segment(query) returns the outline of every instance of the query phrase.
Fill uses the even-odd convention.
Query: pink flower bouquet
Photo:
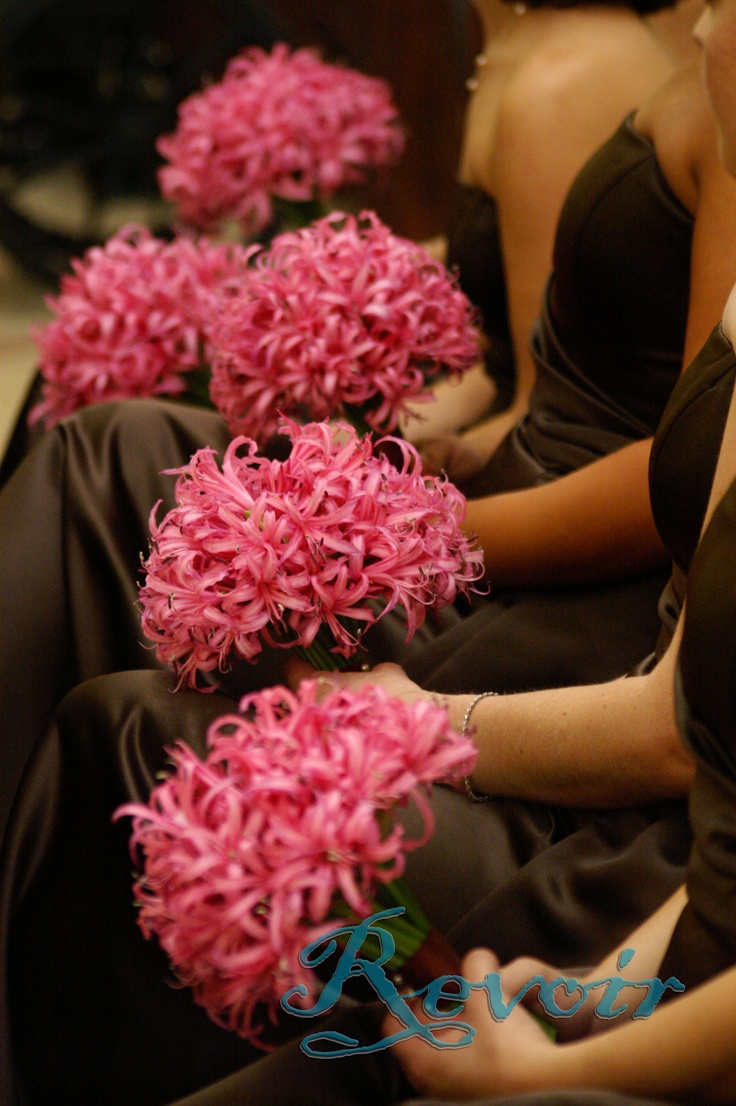
[[[364,629],[394,607],[404,608],[408,641],[429,610],[452,603],[459,593],[467,594],[482,574],[482,551],[473,547],[460,528],[465,509],[464,496],[446,481],[422,475],[419,454],[404,441],[395,443],[404,461],[399,469],[374,450],[369,437],[359,441],[352,427],[286,423],[285,430],[293,442],[288,459],[278,462],[257,454],[254,442],[238,438],[228,447],[220,470],[211,448],[199,450],[178,475],[175,506],[158,524],[151,514],[152,543],[140,596],[144,634],[155,644],[158,658],[172,666],[182,681],[196,687],[197,671],[223,670],[234,654],[252,662],[264,646],[300,647],[317,667],[332,668],[357,650]]]
[[[257,47],[248,49],[230,62],[222,79],[181,103],[176,131],[159,139],[158,150],[168,163],[158,172],[162,195],[176,206],[181,221],[206,231],[216,231],[225,218],[237,219],[246,238],[255,236],[274,221],[274,202],[324,200],[346,185],[362,182],[367,169],[396,161],[403,149],[403,136],[386,82],[340,66],[326,64],[310,49],[291,50],[279,43],[269,55]]]
[[[41,355],[40,370],[44,380],[41,402],[30,411],[30,424],[42,419],[47,429],[80,407],[111,400],[159,395],[181,395],[188,389],[187,381],[209,356],[208,325],[220,285],[247,264],[248,251],[239,246],[217,246],[180,237],[168,242],[153,237],[145,227],[128,225],[101,247],[94,247],[72,263],[73,273],[62,278],[60,296],[46,300],[56,318],[32,332]]]
[[[211,329],[216,353],[212,367],[211,397],[233,434],[245,434],[262,442],[274,433],[280,414],[317,420],[338,415],[353,422],[360,416],[366,428],[391,432],[408,401],[426,395],[426,380],[443,370],[460,375],[477,360],[479,348],[474,309],[449,273],[418,244],[393,235],[373,212],[363,212],[359,218],[336,212],[298,231],[279,235],[221,300]]]
[[[424,943],[430,926],[401,881],[406,852],[422,844],[432,834],[433,822],[427,795],[433,781],[459,778],[471,770],[476,755],[472,742],[451,730],[445,710],[424,699],[410,704],[389,697],[381,687],[335,690],[318,702],[316,681],[309,681],[295,695],[280,687],[246,697],[239,713],[214,721],[207,734],[208,754],[203,762],[183,744],[173,751],[174,772],[152,792],[149,805],[131,804],[117,810],[115,817],[133,815],[132,854],[143,869],[135,885],[139,924],[147,938],[156,935],[181,982],[193,988],[195,999],[215,1022],[259,1044],[267,1019],[276,1022],[279,998],[294,985],[316,990],[316,980],[300,961],[300,952],[342,920],[369,917],[380,903],[395,901],[409,907],[395,933],[397,969],[402,967]],[[415,801],[424,819],[421,840],[408,840],[395,810]]]

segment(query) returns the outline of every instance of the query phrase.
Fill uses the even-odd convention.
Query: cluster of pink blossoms
[[[143,869],[135,888],[142,932],[158,938],[180,980],[193,988],[195,999],[216,1022],[258,1043],[267,1015],[275,1023],[280,996],[293,986],[313,986],[312,974],[299,963],[300,951],[336,926],[334,906],[337,897],[359,918],[372,914],[377,887],[402,875],[405,851],[423,843],[434,829],[426,792],[437,779],[458,779],[472,769],[476,753],[471,741],[451,731],[445,710],[424,699],[411,704],[389,697],[383,689],[336,690],[317,702],[315,682],[308,682],[295,695],[280,687],[257,693],[241,702],[241,715],[222,716],[207,731],[209,751],[203,763],[184,745],[173,751],[174,773],[153,791],[149,805],[135,804],[120,808],[115,816],[133,815],[132,853]],[[425,820],[421,840],[407,840],[391,813],[413,799]]]
[[[143,226],[126,226],[100,247],[94,247],[72,263],[73,273],[62,277],[60,295],[46,301],[56,317],[32,333],[40,352],[40,368],[44,381],[41,401],[31,412],[29,422],[43,421],[47,429],[76,409],[95,403],[126,398],[179,394],[187,388],[185,374],[200,366],[209,355],[208,327],[221,285],[247,265],[248,251],[238,245],[226,246],[179,237],[170,242],[156,238]]]
[[[334,213],[298,231],[277,236],[269,249],[258,254],[254,265],[221,301],[211,332],[216,352],[212,368],[211,396],[233,434],[242,433],[262,442],[274,432],[280,414],[317,420],[343,413],[346,406],[359,408],[368,426],[386,433],[393,430],[406,403],[424,394],[428,378],[442,370],[461,374],[479,357],[475,311],[448,271],[429,256],[422,246],[392,234],[373,212],[363,212],[360,218]]]
[[[273,221],[273,196],[293,202],[329,198],[341,187],[363,181],[365,170],[395,161],[403,150],[403,137],[387,83],[350,69],[324,63],[312,49],[291,51],[280,43],[268,54],[258,48],[249,48],[229,63],[222,80],[191,96],[181,103],[176,131],[159,139],[157,149],[168,162],[158,173],[163,197],[175,204],[181,221],[208,231],[216,230],[224,218],[237,219],[247,237],[258,233]]]
[[[318,424],[284,426],[292,441],[290,457],[281,463],[256,454],[254,442],[239,438],[228,447],[220,470],[211,448],[199,450],[179,473],[175,506],[157,525],[154,508],[151,517],[152,543],[140,596],[144,634],[155,644],[158,658],[172,666],[182,680],[195,687],[197,671],[224,670],[232,654],[252,661],[265,644],[310,647],[323,624],[332,632],[335,653],[350,657],[359,644],[354,624],[368,625],[378,618],[373,601],[383,604],[382,613],[398,606],[405,611],[408,640],[425,618],[426,609],[448,605],[482,576],[482,550],[473,547],[460,528],[465,509],[465,498],[449,482],[422,475],[420,458],[408,443],[396,442],[404,457],[400,470],[374,451],[369,437],[359,440],[350,426]]]

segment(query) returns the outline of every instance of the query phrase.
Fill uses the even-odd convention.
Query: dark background
[[[457,162],[466,94],[465,83],[478,47],[478,31],[470,4],[465,0],[272,0],[272,7],[293,26],[303,43],[320,44],[329,60],[342,59],[364,72],[388,78],[409,134],[402,162],[393,169],[374,200],[379,213],[397,233],[420,239],[444,228]]]
[[[399,234],[420,239],[441,232],[445,225],[456,168],[466,96],[465,85],[479,42],[479,29],[469,0],[0,0],[0,243],[35,276],[54,285],[70,259],[101,238],[95,216],[112,197],[150,195],[157,198],[155,139],[175,126],[177,103],[208,80],[219,78],[227,61],[246,45],[269,47],[276,41],[318,46],[326,60],[341,62],[390,81],[408,138],[400,164],[377,175],[350,203],[373,208]],[[63,191],[48,219],[27,214],[22,195],[28,184],[73,168],[89,191],[87,223],[72,233],[52,219],[65,213]]]

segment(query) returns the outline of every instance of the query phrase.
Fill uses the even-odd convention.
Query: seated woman
[[[735,624],[730,585],[736,472],[736,355],[736,295],[723,320],[676,388],[656,440],[652,483],[655,517],[671,548],[695,546],[712,490],[713,513],[692,570],[684,628],[656,668],[644,674],[590,686],[486,697],[450,696],[447,703],[457,726],[470,711],[480,755],[471,786],[494,797],[492,802],[473,804],[465,794],[439,788],[432,799],[438,826],[429,844],[411,855],[407,876],[434,921],[461,953],[488,942],[503,960],[525,953],[560,963],[591,962],[659,906],[681,883],[689,841],[683,801],[698,762],[692,812],[699,873],[689,889],[698,932],[694,952],[707,948],[699,932],[708,928],[708,970],[720,970],[732,919],[721,911],[724,864],[732,847],[727,803],[729,761],[720,742],[731,736],[729,644]],[[168,987],[165,958],[157,947],[143,941],[135,925],[126,825],[110,821],[111,811],[129,799],[145,799],[175,738],[201,750],[206,722],[233,707],[226,694],[171,693],[171,681],[161,673],[136,671],[93,680],[69,694],[34,756],[19,797],[4,852],[2,938],[8,969],[3,1022],[12,1038],[2,1071],[15,1076],[29,1106],[63,1096],[78,1103],[164,1103],[189,1094],[188,1106],[241,1102],[395,1102],[416,1095],[393,1062],[398,1055],[422,1090],[446,1094],[443,1067],[407,1051],[319,1064],[290,1044],[254,1064],[251,1046],[209,1022],[184,989]],[[465,1094],[483,1094],[495,1075],[498,1091],[519,1089],[511,1077],[534,1079],[550,1049],[531,1026],[513,1040],[515,1064],[473,1065],[471,1049],[458,1054],[473,1069],[466,1084],[453,1068],[448,1078]],[[406,698],[428,695],[391,664],[367,673],[325,675],[335,683],[379,682]],[[346,1004],[335,1026],[361,1039],[382,1032],[373,1011]],[[684,698],[693,713],[691,755],[682,748],[677,735],[673,683],[678,656]],[[676,942],[689,942],[687,913],[673,940],[667,971],[689,983],[700,956],[681,957]],[[491,1050],[497,1033],[513,1032],[514,1019],[503,1027],[482,1023],[478,1040]],[[588,1077],[607,1086],[613,1066],[602,1062]],[[465,971],[489,971],[495,962],[475,955]],[[518,1050],[532,1042],[535,1063],[523,1066]],[[287,1020],[275,1043],[296,1032]],[[227,1076],[224,1083],[199,1091],[207,1082]]]
[[[474,612],[407,652],[401,634],[374,635],[375,658],[400,660],[414,679],[433,690],[461,695],[478,689],[508,691],[602,681],[626,672],[652,650],[659,628],[656,605],[668,575],[667,556],[652,521],[647,488],[649,441],[685,356],[702,342],[719,317],[736,270],[736,185],[720,167],[712,122],[697,75],[688,72],[669,84],[636,116],[641,132],[629,120],[578,178],[558,236],[559,265],[550,288],[567,290],[566,336],[585,352],[584,372],[569,359],[539,409],[534,426],[542,462],[519,453],[499,470],[499,494],[469,504],[467,526],[482,538],[493,593]],[[185,462],[200,445],[225,448],[226,427],[216,415],[172,404],[127,402],[82,410],[45,436],[0,494],[0,620],[13,631],[0,644],[0,709],[3,719],[0,826],[4,821],[25,760],[65,692],[81,681],[106,672],[157,666],[153,653],[142,644],[136,605],[136,577],[149,534],[148,515],[155,502],[171,507],[174,479],[159,474]],[[593,279],[605,311],[586,319]],[[695,542],[675,552],[684,571]],[[274,682],[262,667],[249,673],[252,680]]]
[[[669,1001],[644,1021],[607,1024],[588,1018],[565,1033],[566,1043],[556,1046],[520,1011],[502,1027],[493,1022],[479,994],[471,1002],[478,1032],[472,1048],[459,1052],[432,1049],[413,1041],[397,1046],[396,1054],[416,1090],[440,1100],[498,1101],[498,1096],[534,1092],[553,1092],[570,1088],[608,1089],[621,1095],[706,1103],[733,1102],[736,1092],[732,1013],[736,991],[736,929],[732,907],[736,886],[735,719],[732,693],[736,603],[731,567],[736,545],[736,403],[732,401],[705,528],[688,580],[684,632],[669,652],[675,661],[668,710],[675,709],[682,737],[697,766],[688,804],[694,837],[685,892],[678,892],[625,942],[636,951],[637,977],[677,978],[686,988],[685,995]],[[728,0],[718,8],[709,6],[697,29],[705,50],[708,81],[722,120],[724,151],[736,170],[736,101],[733,78],[736,61],[736,2]],[[560,973],[525,957],[500,973],[508,993],[516,993],[519,982],[539,972],[550,980]],[[499,966],[490,952],[478,949],[464,962],[467,978],[478,979]],[[583,982],[615,974],[618,950],[583,978]],[[726,309],[723,328],[732,346],[736,338],[736,293]],[[629,1016],[636,1010],[642,994],[624,990],[617,1005],[629,1003]],[[248,1087],[248,1102],[258,1102]]]
[[[443,838],[449,855],[431,868],[431,880],[453,897],[456,863],[476,847],[476,825],[460,809],[483,810],[489,824],[513,826],[513,810],[527,809],[526,825],[544,832],[556,818],[584,805],[605,808],[586,827],[599,829],[598,851],[580,853],[558,834],[541,857],[523,834],[515,834],[516,868],[449,933],[460,952],[486,941],[505,959],[527,952],[557,962],[578,963],[591,957],[589,922],[598,913],[598,944],[622,940],[626,897],[650,895],[650,848],[621,853],[614,806],[684,792],[692,780],[690,811],[694,840],[685,895],[676,890],[677,864],[667,903],[660,880],[649,920],[625,941],[635,952],[636,979],[674,977],[686,985],[686,994],[663,1001],[649,1018],[627,1024],[581,1019],[554,1044],[518,1009],[501,1024],[493,1021],[481,991],[466,1004],[462,1018],[477,1025],[475,1042],[464,1050],[435,1049],[413,1039],[374,1055],[319,1062],[291,1043],[254,1064],[247,1044],[208,1023],[183,990],[166,986],[164,956],[135,932],[125,826],[110,823],[110,813],[122,800],[146,797],[174,736],[201,748],[203,725],[229,701],[185,691],[172,697],[160,673],[120,674],[83,685],[68,697],[32,761],[4,853],[2,939],[7,962],[6,1059],[0,1070],[10,1076],[12,1051],[24,1103],[163,1103],[180,1096],[179,1106],[222,1106],[234,1103],[393,1103],[428,1095],[431,1101],[493,1100],[532,1091],[534,1103],[615,1103],[632,1101],[629,1096],[715,1103],[733,1101],[736,1084],[731,1011],[736,983],[736,933],[731,903],[734,892],[734,717],[732,692],[736,599],[732,568],[736,543],[736,290],[722,321],[675,390],[656,441],[653,504],[662,533],[686,544],[706,521],[689,576],[685,616],[660,664],[647,673],[599,685],[487,698],[451,697],[447,704],[458,723],[472,707],[480,758],[471,784],[492,794],[528,799],[472,805],[461,794],[438,791],[453,802],[455,817],[439,821],[435,837]],[[736,0],[721,0],[700,25],[709,83],[721,123],[721,140],[730,167],[736,172]],[[347,1005],[328,1025],[362,1041],[389,1031],[371,1007]],[[407,698],[427,695],[392,665],[369,674],[329,674],[333,683],[379,682]],[[473,981],[498,967],[492,954],[476,950],[464,961],[464,974]],[[502,970],[508,993],[541,967],[524,958]],[[616,953],[585,980],[615,975]],[[420,897],[428,886],[408,871]],[[481,847],[493,849],[492,832]],[[678,723],[688,752],[678,742]]]
[[[484,369],[475,370],[459,385],[447,382],[436,389],[438,403],[417,408],[422,420],[407,420],[402,429],[408,439],[418,443],[460,426],[478,422],[489,403],[505,415],[493,419],[485,431],[499,441],[525,410],[535,372],[528,341],[552,262],[552,244],[562,204],[578,170],[614,130],[626,113],[646,100],[672,73],[681,48],[673,50],[671,33],[664,45],[652,14],[662,5],[645,0],[622,6],[582,3],[551,5],[545,2],[520,5],[496,0],[472,0],[482,35],[482,49],[471,77],[456,190],[446,238],[437,242],[437,256],[458,271],[461,286],[480,310],[488,343]],[[675,27],[689,18],[674,12],[668,20]]]

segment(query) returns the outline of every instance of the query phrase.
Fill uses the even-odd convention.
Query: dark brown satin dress
[[[164,672],[138,670],[92,680],[68,695],[34,755],[16,807],[3,858],[1,938],[6,968],[0,1023],[6,1026],[4,1078],[15,1072],[17,1100],[35,1106],[71,1101],[79,1105],[166,1104],[232,1074],[233,1083],[209,1088],[192,1103],[397,1102],[412,1096],[386,1052],[365,1060],[315,1063],[291,1045],[252,1068],[251,1048],[209,1022],[185,991],[172,987],[165,959],[156,945],[143,940],[135,925],[126,826],[110,822],[110,813],[123,801],[146,797],[173,741],[181,737],[201,750],[207,722],[234,705],[228,694],[171,693],[172,681]],[[480,942],[494,947],[503,960],[524,952],[565,964],[593,961],[658,905],[682,879],[690,842],[683,802],[617,812],[573,811],[504,800],[479,805],[440,787],[432,798],[438,826],[430,843],[411,857],[407,876],[434,921],[461,953]],[[733,352],[718,329],[676,390],[664,421],[652,482],[668,487],[667,468],[678,478],[697,473],[693,495],[680,483],[675,518],[659,517],[664,531],[671,525],[686,569],[697,538],[736,370]],[[348,1003],[335,1014],[339,1025],[363,1039],[376,1030],[373,1010]],[[680,447],[692,418],[708,431],[693,439],[686,464]],[[286,1019],[279,1032],[285,1037],[304,1030]]]
[[[460,286],[479,311],[488,345],[484,355],[486,371],[498,388],[492,411],[501,411],[513,401],[516,380],[515,359],[509,321],[504,264],[501,245],[497,205],[491,196],[480,187],[457,183],[447,230],[447,266],[458,275]]]
[[[676,974],[689,988],[736,964],[736,481],[721,501],[704,535],[691,568],[687,590],[686,630],[680,652],[676,688],[678,720],[685,743],[698,764],[689,802],[689,813],[695,836],[687,872],[688,902],[675,930],[659,974]]]
[[[192,451],[206,443],[222,451],[228,440],[223,422],[213,413],[161,402],[129,402],[80,411],[42,439],[0,493],[0,626],[0,715],[5,736],[0,754],[0,836],[23,765],[64,694],[83,680],[114,671],[157,667],[153,654],[142,644],[135,603],[139,560],[147,545],[149,510],[162,498],[162,512],[170,506],[175,478],[158,475],[187,462]],[[523,454],[533,464],[520,483],[535,483],[541,469],[547,479],[652,431],[679,372],[688,298],[691,219],[668,191],[651,146],[626,122],[576,183],[559,228],[556,271],[537,338],[560,355],[548,355],[524,435],[524,448],[504,464],[505,480]],[[656,605],[668,574],[661,572],[596,586],[495,591],[470,612],[455,613],[405,646],[403,629],[387,619],[372,631],[373,658],[398,660],[420,684],[441,692],[512,691],[601,681],[627,672],[652,650],[659,628]],[[592,307],[588,289],[595,275],[610,278],[587,328],[604,339],[598,350],[575,344],[575,313]],[[614,240],[604,231],[609,219],[619,228]],[[633,217],[636,233],[622,230]],[[627,255],[616,261],[616,247]]]
[[[631,115],[580,171],[563,205],[555,240],[554,267],[530,344],[537,376],[526,417],[520,420],[494,453],[482,475],[462,490],[472,498],[548,482],[654,433],[681,370],[689,294],[692,218],[668,187],[651,143],[634,128]],[[630,670],[651,648],[657,631],[651,619],[668,574],[655,572],[620,581],[586,587],[496,590],[457,626],[405,660],[408,673],[422,685],[446,692],[467,693],[486,687],[506,692],[605,680]]]

